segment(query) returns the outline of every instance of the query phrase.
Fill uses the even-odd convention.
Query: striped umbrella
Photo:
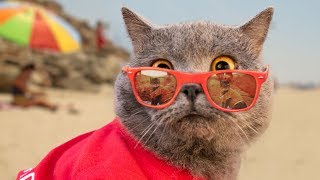
[[[15,42],[21,45],[26,45],[32,48],[50,50],[58,52],[71,52],[79,49],[81,41],[79,33],[69,24],[59,17],[49,11],[44,9],[39,6],[28,3],[24,3],[12,2],[5,1],[0,3],[0,37],[2,37]]]

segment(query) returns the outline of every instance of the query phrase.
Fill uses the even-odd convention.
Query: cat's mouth
[[[207,119],[207,117],[206,117],[200,113],[195,110],[192,111],[186,114],[181,118],[180,119],[179,121],[192,121],[194,122],[200,119],[203,120],[203,119]]]
[[[202,117],[200,118],[205,118],[205,117],[196,111],[194,111],[196,110],[192,111],[188,114],[183,117],[193,118],[197,118]]]
[[[181,119],[187,118],[188,119],[204,118],[206,118],[204,116],[197,114],[189,114],[185,116]]]
[[[193,115],[199,115],[199,113],[195,110],[193,110],[188,114]]]

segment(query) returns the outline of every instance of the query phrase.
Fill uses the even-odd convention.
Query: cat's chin
[[[213,129],[211,129],[208,125],[209,118],[208,120],[208,118],[200,114],[196,113],[190,113],[175,121],[172,125],[173,131],[181,136],[188,138],[195,138],[206,139],[208,140],[213,138]]]

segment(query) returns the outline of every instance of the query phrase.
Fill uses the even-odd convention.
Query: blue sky
[[[320,14],[320,1],[312,0],[305,1],[289,0],[242,1],[236,0],[201,0],[197,1],[175,0],[89,0],[56,0],[61,3],[69,14],[88,20],[92,25],[99,19],[109,23],[110,27],[108,31],[108,36],[118,45],[131,50],[131,44],[127,35],[121,15],[121,7],[126,6],[147,18],[156,24],[167,24],[187,21],[202,20],[207,20],[217,23],[232,25],[244,23],[266,7],[271,6],[275,7],[275,12],[270,32],[265,43],[264,56],[266,63],[270,64],[273,75],[282,83],[294,82],[313,83],[320,83]]]

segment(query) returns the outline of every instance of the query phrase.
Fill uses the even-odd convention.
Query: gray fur
[[[133,94],[129,80],[125,73],[120,73],[115,84],[115,107],[116,113],[120,118],[122,123],[127,129],[132,134],[147,148],[153,151],[156,155],[174,165],[190,170],[194,175],[206,177],[210,179],[236,179],[240,161],[240,155],[253,140],[264,132],[270,121],[273,82],[269,79],[262,87],[259,98],[254,108],[245,112],[226,113],[215,109],[210,105],[203,93],[199,94],[193,103],[198,115],[190,115],[192,104],[185,94],[180,93],[174,103],[167,108],[159,110],[144,107],[137,102]],[[223,55],[231,56],[236,62],[236,69],[241,69],[261,71],[264,65],[261,57],[262,47],[266,37],[273,13],[273,8],[268,8],[248,22],[241,26],[230,26],[218,25],[208,22],[198,22],[159,26],[152,24],[127,8],[123,8],[122,12],[127,29],[133,45],[134,52],[128,65],[132,67],[150,66],[155,59],[166,59],[171,62],[175,70],[190,72],[209,72],[212,61],[217,57]]]

